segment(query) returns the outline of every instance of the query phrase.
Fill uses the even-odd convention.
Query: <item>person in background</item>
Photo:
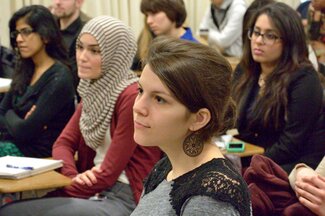
[[[73,78],[74,78],[73,82],[76,90],[79,82],[79,78],[77,73],[76,58],[76,48],[75,50],[76,44],[76,40],[83,26],[90,18],[86,14],[82,13],[81,8],[85,0],[53,0],[53,4],[51,6],[51,10],[53,14],[57,17],[60,28],[64,41],[65,45],[68,50],[69,54],[69,60],[72,70]],[[78,101],[81,101],[79,96],[77,93],[78,97]]]
[[[314,50],[319,64],[319,70],[324,76],[325,74],[325,12],[324,14],[325,6],[325,1],[323,0],[312,0],[308,11],[308,17],[306,30],[309,42]]]
[[[12,78],[13,73],[14,71],[14,67],[16,59],[16,57],[14,51],[8,48],[1,45],[0,48],[0,77],[3,78]]]
[[[3,78],[12,78],[14,71],[15,64],[16,60],[16,58],[15,54],[13,50],[4,46],[3,47],[0,41],[0,77]],[[4,93],[0,93],[0,102],[4,96]],[[0,39],[1,41],[1,37]]]
[[[142,69],[141,59],[144,59],[148,51],[148,47],[155,36],[164,35],[191,41],[197,42],[193,35],[191,29],[188,27],[183,27],[187,14],[183,0],[142,0],[140,8],[141,8],[141,12],[145,15],[145,24],[143,29],[138,39],[138,49],[137,54],[132,65],[131,69],[135,71],[141,71]]]
[[[134,114],[134,139],[142,146],[158,146],[167,156],[157,163],[145,182],[145,188],[139,203],[131,216],[188,215],[251,215],[250,200],[246,183],[228,160],[224,158],[220,150],[212,141],[213,137],[218,135],[234,124],[234,104],[230,97],[230,83],[232,70],[230,64],[214,49],[204,45],[187,41],[164,36],[155,38],[149,50],[145,65],[138,84],[139,92],[133,108]]]
[[[67,57],[60,32],[51,13],[44,6],[34,5],[22,8],[13,14],[9,22],[10,34],[10,42],[13,49],[17,51],[18,59],[10,90],[5,95],[0,105],[0,156],[10,155],[36,157],[50,157],[53,144],[70,118],[74,111],[74,92],[71,75],[68,67],[65,63]]]
[[[12,78],[14,71],[15,64],[16,60],[16,58],[15,54],[13,50],[1,45],[0,46],[0,77],[3,78]],[[4,93],[0,93],[0,101],[3,99],[4,95]]]
[[[59,171],[72,179],[72,184],[62,189],[53,192],[47,196],[67,196],[76,198],[56,197],[9,204],[0,210],[0,215],[34,215],[36,208],[39,215],[76,215],[80,216],[99,215],[110,215],[129,216],[135,207],[140,197],[143,188],[142,182],[154,165],[161,157],[161,153],[159,149],[137,145],[133,138],[133,117],[132,108],[137,92],[137,78],[129,68],[136,51],[136,43],[134,35],[130,28],[119,20],[108,16],[100,16],[92,19],[84,26],[77,40],[77,56],[78,74],[81,79],[78,88],[82,100],[73,116],[54,145],[53,150],[53,158],[64,160],[64,166]],[[77,152],[77,161],[75,157]]]
[[[211,0],[211,3],[204,16],[201,22],[199,27],[200,31],[200,35],[207,38],[208,44],[218,49],[223,55],[230,56],[241,57],[242,53],[242,38],[243,20],[244,14],[246,10],[245,0]]]
[[[300,4],[299,5],[296,10],[298,13],[300,17],[302,23],[305,29],[307,29],[308,21],[308,13],[311,2],[312,1],[306,0],[308,1],[304,1]],[[319,69],[321,69],[319,65],[315,51],[311,45],[312,44],[308,43],[309,57],[309,58],[313,65],[316,71],[323,72]]]
[[[308,12],[310,5],[311,1],[310,0],[306,0],[299,4],[299,5],[296,10],[299,14],[303,25],[304,27],[307,26],[308,20]]]
[[[304,30],[298,13],[284,3],[272,3],[258,10],[252,18],[249,34],[250,41],[244,44],[243,57],[233,76],[233,96],[238,106],[237,128],[239,132],[238,138],[245,141],[265,148],[264,154],[280,165],[288,174],[297,163],[305,163],[315,168],[322,158],[325,152],[325,121],[322,102],[323,94],[319,76],[308,59],[308,52]]]
[[[260,8],[270,3],[274,3],[276,1],[274,0],[254,0],[247,9],[244,16],[243,26],[243,30],[242,39],[244,43],[246,41],[244,40],[249,40],[248,37],[249,26],[250,26],[249,22],[249,18]],[[316,71],[318,71],[319,67],[317,60],[317,58],[314,51],[310,45],[308,45],[309,54],[308,57],[311,62],[313,65]]]

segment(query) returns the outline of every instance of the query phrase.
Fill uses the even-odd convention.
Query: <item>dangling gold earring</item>
[[[183,143],[183,150],[185,154],[191,157],[195,157],[199,155],[203,150],[203,145],[204,145],[202,141],[198,135],[196,134],[198,133],[193,133],[186,137]]]

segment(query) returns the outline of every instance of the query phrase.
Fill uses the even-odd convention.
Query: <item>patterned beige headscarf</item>
[[[100,16],[92,19],[85,24],[79,35],[78,40],[83,33],[88,33],[95,37],[99,45],[102,59],[102,76],[96,80],[80,80],[78,91],[82,99],[83,106],[80,121],[80,130],[87,145],[94,149],[103,144],[105,134],[110,125],[116,101],[121,92],[128,86],[138,80],[134,73],[129,69],[130,67],[137,48],[134,34],[131,29],[122,22],[113,17],[105,16]]]

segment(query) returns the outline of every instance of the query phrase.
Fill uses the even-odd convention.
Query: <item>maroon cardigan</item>
[[[250,166],[248,167],[243,176],[248,185],[251,197],[252,206],[253,210],[253,215],[274,216],[272,215],[292,216],[299,215],[310,216],[314,215],[312,212],[301,204],[296,197],[296,196],[289,183],[288,176],[286,172],[280,166],[270,159],[264,156],[260,155],[253,155]]]
[[[75,183],[61,190],[60,196],[66,196],[84,198],[88,198],[94,194],[110,188],[115,184],[122,171],[125,170],[128,179],[133,192],[136,203],[138,202],[143,188],[142,182],[151,170],[153,166],[161,157],[161,152],[158,148],[148,147],[143,147],[135,143],[133,136],[134,129],[133,122],[133,106],[135,98],[137,94],[137,84],[132,84],[121,93],[116,103],[115,108],[110,126],[111,142],[110,146],[101,165],[103,172],[96,175],[97,183],[90,187],[86,185],[82,185]],[[61,173],[71,178],[75,177],[78,174],[90,169],[94,166],[93,161],[96,152],[86,145],[79,128],[79,120],[81,115],[82,105],[80,102],[74,114],[57,140],[54,145],[52,154],[54,159],[62,159],[65,165],[60,169]],[[76,162],[74,155],[78,151],[78,159]]]

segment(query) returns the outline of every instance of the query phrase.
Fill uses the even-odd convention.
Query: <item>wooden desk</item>
[[[222,153],[225,154],[232,154],[240,156],[238,157],[243,157],[252,156],[256,154],[263,154],[264,152],[264,148],[248,143],[245,143],[245,150],[246,151],[237,153],[231,152],[227,152],[226,150],[222,150]]]
[[[34,190],[38,190],[49,189],[58,188],[70,185],[71,183],[71,179],[55,171],[51,171],[43,173],[37,175],[21,179],[16,180],[10,179],[0,179],[0,193],[11,193],[27,191]]]

